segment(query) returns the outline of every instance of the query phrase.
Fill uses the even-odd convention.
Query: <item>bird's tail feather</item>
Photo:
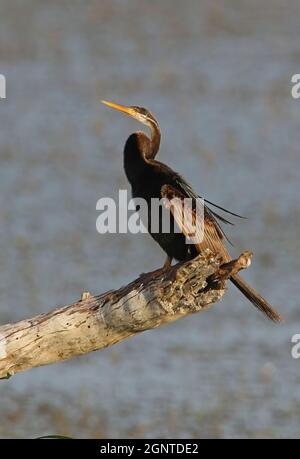
[[[245,281],[238,275],[234,275],[230,279],[233,283],[245,296],[253,305],[266,315],[271,321],[279,323],[283,321],[282,317],[278,314],[266,300],[253,288]]]

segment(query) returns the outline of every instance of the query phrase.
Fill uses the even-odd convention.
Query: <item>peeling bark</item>
[[[166,324],[187,315],[206,309],[221,298],[225,291],[225,284],[232,272],[249,266],[251,255],[245,252],[238,259],[220,267],[220,260],[208,251],[193,260],[178,264],[168,270],[159,270],[142,275],[128,285],[117,290],[94,296],[85,291],[78,302],[15,324],[8,324],[0,327],[0,378],[6,378],[24,370],[64,360],[109,346],[140,332]],[[243,262],[246,256],[247,262]]]

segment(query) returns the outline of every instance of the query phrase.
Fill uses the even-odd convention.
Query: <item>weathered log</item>
[[[140,332],[166,324],[187,315],[206,309],[221,298],[225,291],[225,284],[231,273],[249,266],[251,254],[246,252],[233,262],[220,266],[220,260],[208,251],[192,260],[178,264],[168,270],[159,270],[142,275],[130,284],[117,290],[94,296],[85,292],[78,302],[15,324],[8,324],[0,327],[0,378],[5,378],[31,368],[53,363],[109,346]]]

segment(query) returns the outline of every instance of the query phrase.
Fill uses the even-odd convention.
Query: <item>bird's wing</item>
[[[179,174],[174,171],[166,165],[156,160],[152,160],[152,165],[160,170],[162,167],[168,174],[168,181],[165,183],[169,183],[174,188],[174,192],[177,191],[185,197],[191,198],[195,202],[202,198],[196,194],[190,184]],[[204,209],[205,217],[207,221],[207,226],[211,225],[212,228],[210,232],[212,238],[213,236],[212,232],[216,233],[215,235],[219,240],[225,239],[230,245],[234,245],[232,243],[225,233],[220,224],[218,220],[223,223],[229,224],[233,225],[233,223],[209,208],[206,203],[206,201],[204,198]],[[219,208],[225,212],[243,218],[237,214],[227,210],[208,201],[211,205]],[[171,184],[169,179],[171,175],[172,179]],[[225,240],[221,243],[224,244]]]
[[[181,192],[178,188],[172,185],[163,185],[161,189],[161,195],[164,200],[166,208],[171,212],[180,230],[188,239],[197,241],[194,244],[199,253],[208,248],[214,253],[221,255],[225,262],[230,260],[230,256],[224,244],[224,233],[215,219],[208,209],[204,206],[203,213],[204,218],[203,223],[196,218],[195,201],[191,207],[185,201],[185,205],[183,205],[183,200],[188,197],[186,193]],[[198,197],[192,198],[200,200]]]
[[[178,176],[176,182],[185,190],[187,194],[194,197],[198,197],[205,200],[205,202],[214,207],[217,208],[222,211],[236,217],[243,219],[247,219],[247,218],[222,207],[212,202],[207,200],[206,198],[202,198],[201,196],[197,196],[191,186],[178,174]],[[211,213],[212,213],[219,219],[225,223],[227,223],[231,224],[233,223],[229,221],[222,217],[214,211],[213,212],[210,208]]]
[[[205,199],[206,202],[212,206],[219,209],[224,212],[239,218],[242,219],[247,219],[247,217],[241,215],[228,210],[223,207],[220,206],[212,202]],[[220,218],[220,217],[217,213],[218,218]],[[232,223],[230,222],[226,221],[228,222],[226,223]]]
[[[210,209],[206,204],[204,198],[204,203],[205,213],[214,225],[218,233],[221,233],[222,239],[225,238],[230,245],[234,245],[232,243],[223,230],[218,221],[219,220],[224,223],[231,224],[231,222]],[[192,188],[190,184],[188,184],[178,173],[175,178],[175,187],[180,189],[186,196],[191,198],[195,200],[199,199],[203,199],[196,194]]]

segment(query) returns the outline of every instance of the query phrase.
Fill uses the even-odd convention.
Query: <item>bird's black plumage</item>
[[[224,263],[232,261],[226,246],[227,238],[220,223],[232,224],[229,220],[210,208],[207,204],[229,214],[239,217],[244,218],[211,202],[204,202],[204,230],[201,242],[193,244],[186,244],[187,231],[183,224],[176,217],[174,210],[170,213],[171,231],[167,232],[162,231],[160,226],[158,232],[154,232],[151,225],[153,217],[151,209],[151,201],[154,197],[159,200],[171,195],[179,199],[190,198],[194,205],[199,197],[188,182],[179,174],[163,163],[155,159],[159,149],[161,136],[159,125],[154,116],[145,108],[133,106],[127,107],[103,101],[106,105],[126,113],[150,128],[151,138],[142,132],[137,132],[130,135],[126,142],[124,150],[124,169],[132,190],[133,198],[142,198],[148,203],[148,231],[168,256],[168,264],[173,259],[183,261],[196,256],[207,248],[221,257]],[[281,321],[281,317],[263,297],[237,274],[230,278],[235,286],[259,309],[272,320],[277,322]],[[174,231],[177,223],[180,228],[181,232]],[[170,208],[166,207],[165,211],[170,212]]]

